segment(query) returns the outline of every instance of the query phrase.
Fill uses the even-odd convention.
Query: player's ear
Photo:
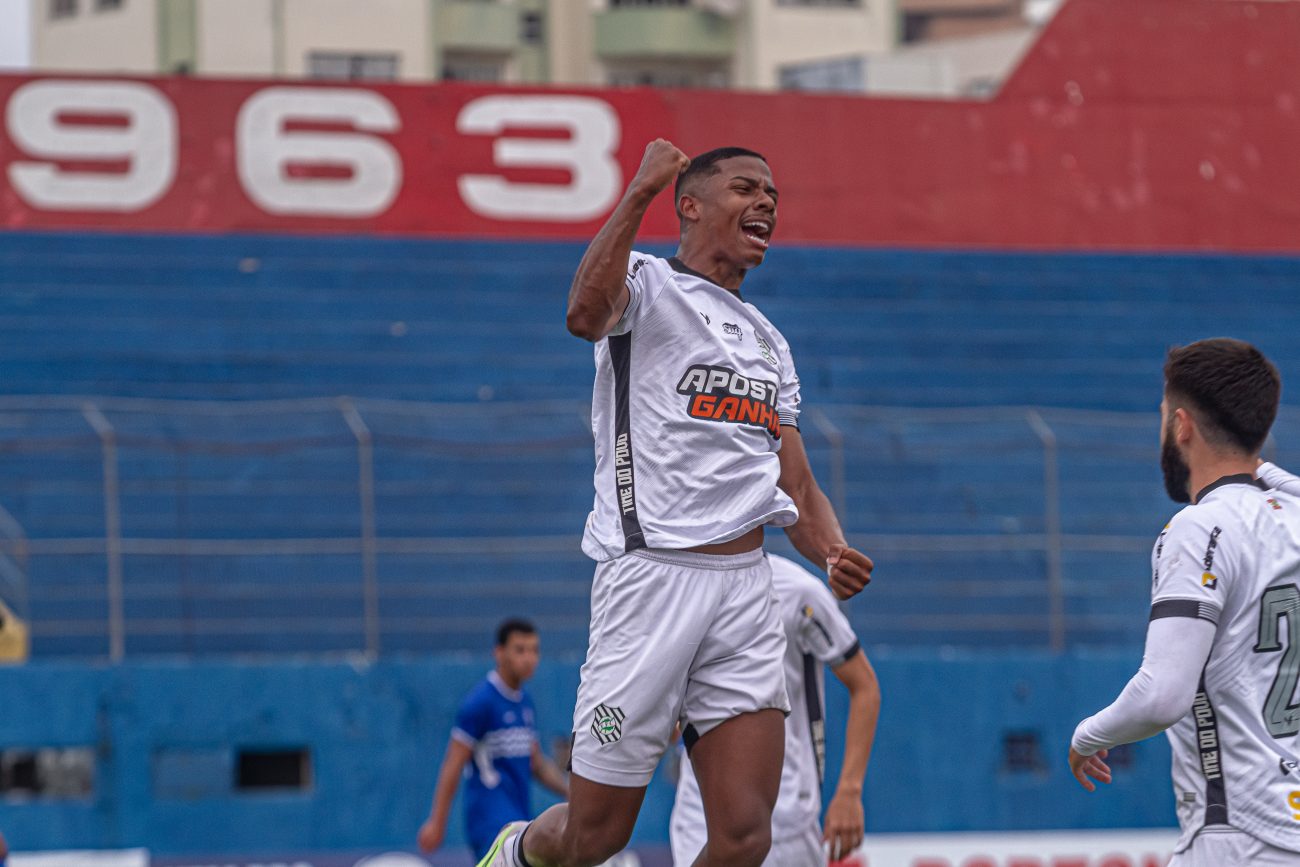
[[[1195,417],[1185,408],[1180,407],[1174,410],[1174,436],[1176,444],[1187,445],[1190,441],[1196,429]]]
[[[697,222],[700,218],[700,208],[699,201],[688,192],[683,192],[677,200],[677,211],[680,219],[685,222]]]

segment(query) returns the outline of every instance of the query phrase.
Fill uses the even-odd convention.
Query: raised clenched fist
[[[650,142],[646,147],[641,164],[629,187],[650,196],[656,195],[673,183],[678,176],[688,167],[690,160],[688,156],[670,142],[661,138]]]

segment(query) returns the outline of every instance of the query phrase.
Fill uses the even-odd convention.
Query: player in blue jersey
[[[529,785],[534,774],[542,785],[562,796],[567,794],[567,781],[557,765],[543,755],[538,744],[533,701],[522,685],[534,674],[539,658],[539,637],[532,623],[512,618],[499,625],[496,638],[495,669],[465,697],[457,713],[439,776],[429,817],[418,831],[418,844],[426,854],[438,848],[445,837],[448,815],[462,776],[465,780],[465,814],[467,834],[476,859],[483,858],[501,827],[508,822],[530,818]]]

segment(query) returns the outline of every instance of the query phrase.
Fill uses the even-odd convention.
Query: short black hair
[[[1229,338],[1213,338],[1169,349],[1164,367],[1165,390],[1172,406],[1183,405],[1196,415],[1207,441],[1213,445],[1230,447],[1255,455],[1263,445],[1276,417],[1280,400],[1281,380],[1276,367],[1254,346],[1246,342]]]
[[[692,178],[717,174],[721,170],[716,166],[720,161],[736,157],[755,157],[766,163],[766,159],[762,154],[746,148],[733,146],[717,148],[698,155],[692,159],[685,171],[680,174],[676,181],[674,191],[674,205],[679,199],[683,188]]]
[[[521,633],[527,635],[533,635],[537,633],[535,626],[528,620],[521,618],[508,618],[500,623],[496,632],[496,647],[503,647],[507,644],[511,636],[516,633]]]

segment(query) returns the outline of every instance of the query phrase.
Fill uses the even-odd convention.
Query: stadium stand
[[[77,396],[94,395],[116,437],[129,652],[329,652],[356,649],[364,629],[363,551],[346,543],[296,545],[295,540],[356,540],[358,533],[357,439],[334,397],[351,394],[373,439],[379,619],[384,650],[455,650],[500,614],[503,597],[524,605],[545,626],[552,649],[581,649],[585,636],[585,594],[590,567],[575,546],[590,499],[590,349],[562,329],[562,300],[581,245],[342,238],[148,236],[15,233],[0,235],[0,342],[11,409],[0,412],[0,471],[7,480],[3,501],[39,549],[41,539],[84,542],[49,546],[30,563],[34,655],[102,655],[107,640],[102,443]],[[799,359],[806,406],[805,429],[821,479],[842,502],[846,526],[883,564],[870,606],[856,606],[857,627],[874,642],[1004,646],[1044,645],[1050,611],[1043,420],[1058,457],[1066,641],[1089,644],[1131,643],[1141,635],[1147,552],[1168,505],[1158,482],[1153,408],[1165,346],[1217,333],[1255,341],[1292,377],[1299,368],[1286,324],[1300,314],[1297,260],[1265,257],[1003,253],[786,248],[753,275],[745,291],[783,329]],[[247,401],[247,411],[206,411],[207,401]]]

